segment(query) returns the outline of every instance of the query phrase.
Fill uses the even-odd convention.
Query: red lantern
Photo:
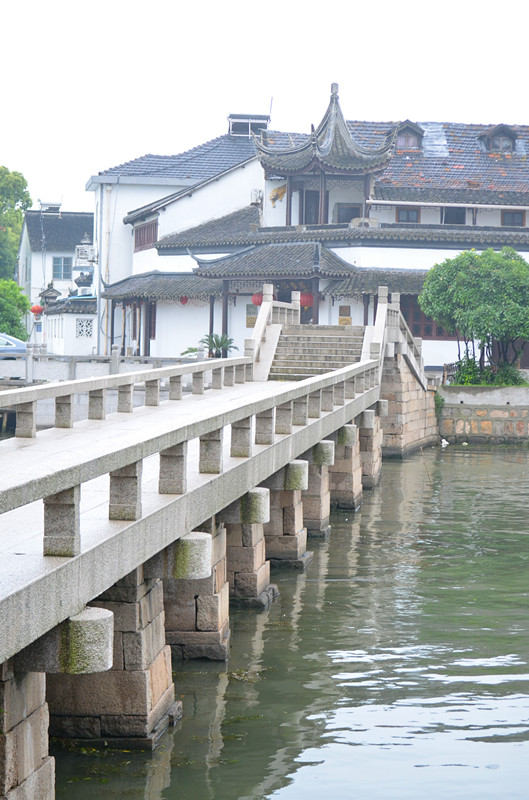
[[[33,315],[41,315],[44,309],[41,305],[37,304],[30,308],[31,313],[35,314]]]
[[[188,303],[189,299],[187,296],[181,296],[180,299],[181,304],[184,305]]]
[[[314,303],[314,298],[312,294],[306,293],[301,293],[300,296],[300,306],[303,307],[312,307]]]
[[[251,300],[253,305],[258,306],[262,305],[263,299],[263,294],[261,293],[255,293],[254,295],[253,293]]]

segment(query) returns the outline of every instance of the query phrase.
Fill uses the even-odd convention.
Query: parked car
[[[12,359],[18,356],[25,356],[26,352],[26,343],[17,338],[4,333],[0,333],[0,359]]]

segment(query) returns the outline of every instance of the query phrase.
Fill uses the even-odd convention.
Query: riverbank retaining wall
[[[472,442],[486,444],[518,444],[529,441],[529,387],[507,387],[453,386],[447,385],[438,388],[438,398],[439,430],[441,437],[452,443]]]

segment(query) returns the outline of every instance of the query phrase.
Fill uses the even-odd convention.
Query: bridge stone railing
[[[206,376],[211,375],[211,388],[216,389],[244,382],[251,377],[252,362],[246,356],[226,359],[217,359],[156,369],[139,369],[129,372],[70,381],[54,382],[0,392],[0,409],[14,409],[16,413],[16,437],[31,438],[36,435],[36,413],[38,400],[55,399],[55,428],[68,428],[74,425],[74,397],[81,394],[88,394],[88,419],[104,419],[106,412],[105,397],[107,390],[117,390],[118,395],[117,408],[119,412],[132,412],[134,388],[140,384],[145,385],[145,406],[159,406],[161,385],[165,382],[169,387],[169,399],[174,400],[182,399],[183,379],[191,375],[193,394],[202,394],[206,387]]]
[[[292,303],[286,303],[273,300],[273,284],[263,284],[263,298],[255,325],[251,336],[245,340],[245,356],[251,358],[253,363],[259,362],[261,347],[266,343],[267,331],[270,325],[284,325],[299,324],[300,318],[300,292],[292,291]]]
[[[32,612],[29,626],[4,626],[0,632],[0,663],[56,624],[54,602],[48,606],[37,600],[49,591],[54,598],[62,581],[70,587],[71,597],[61,591],[60,614],[65,618],[78,612],[87,602],[190,530],[199,525],[286,464],[376,403],[381,392],[377,379],[378,361],[369,360],[274,391],[273,395],[225,406],[226,410],[193,411],[193,421],[189,421],[190,405],[181,421],[171,399],[163,404],[171,413],[148,417],[149,425],[139,427],[122,425],[112,436],[113,419],[109,417],[99,429],[81,429],[54,447],[55,430],[48,430],[27,441],[6,440],[0,444],[0,520],[6,533],[10,528],[9,515],[35,501],[44,501],[42,559],[20,555],[10,569],[9,595],[0,598],[0,619],[4,613],[23,620],[22,608],[30,604]],[[108,494],[109,539],[91,529],[88,541],[84,541],[81,501],[84,483],[108,474],[110,479]],[[160,521],[152,511],[152,498],[145,517],[142,508],[142,476],[144,459],[159,453],[157,484]],[[169,508],[176,503],[183,510],[169,521]],[[225,470],[224,440],[229,441],[229,462]],[[194,439],[192,460],[188,461],[189,445]],[[46,567],[47,558],[61,557]],[[156,464],[149,462],[150,476]]]

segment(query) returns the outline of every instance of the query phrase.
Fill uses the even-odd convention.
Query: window
[[[418,223],[420,220],[420,210],[416,208],[401,207],[396,209],[396,221],[403,223]]]
[[[150,248],[156,243],[158,235],[158,220],[156,219],[144,224],[136,226],[134,229],[134,247],[135,251],[138,251]]]
[[[441,220],[442,224],[451,225],[464,225],[466,221],[466,209],[457,207],[447,207],[442,209],[441,214]]]
[[[456,340],[456,336],[447,334],[435,321],[425,315],[420,308],[416,296],[402,294],[400,298],[401,311],[413,335],[424,339],[437,340],[441,339],[446,340]]]
[[[361,205],[345,203],[337,203],[335,207],[335,223],[347,223],[356,218],[360,217],[362,213]]]
[[[502,211],[501,223],[503,227],[504,226],[521,227],[525,226],[525,212],[521,211]]]
[[[85,318],[76,318],[76,338],[91,338],[93,335],[93,320]]]
[[[72,275],[72,264],[73,260],[72,257],[53,257],[53,279],[71,279]]]
[[[497,135],[491,137],[490,142],[490,152],[511,153],[513,150],[513,141],[511,137],[504,135]]]
[[[419,146],[419,139],[418,134],[409,130],[402,130],[397,136],[397,147],[401,149],[417,149]]]

